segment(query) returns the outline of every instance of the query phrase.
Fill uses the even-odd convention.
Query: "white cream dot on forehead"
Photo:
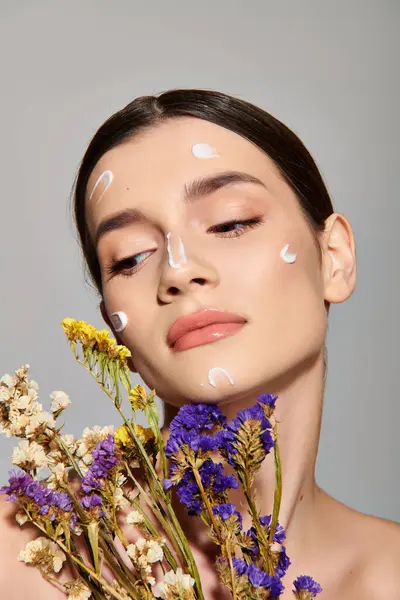
[[[207,159],[215,157],[219,157],[219,154],[217,154],[215,148],[214,148],[210,145],[207,143],[197,143],[192,146],[192,152],[195,157],[202,159]]]
[[[112,172],[113,171],[107,170],[100,175],[95,184],[89,197],[89,201],[91,199],[95,191],[101,182],[105,183],[104,184],[104,188],[101,194],[96,203],[97,204],[101,199],[104,195],[108,188],[111,184],[113,180],[114,176]]]
[[[112,313],[109,316],[112,323],[116,332],[120,332],[124,330],[127,325],[128,321],[128,318],[125,312],[121,311],[116,312]]]
[[[293,263],[296,261],[297,255],[296,253],[288,253],[289,243],[282,248],[282,249],[280,253],[281,258],[287,263]]]

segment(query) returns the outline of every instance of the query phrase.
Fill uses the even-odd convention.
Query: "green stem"
[[[166,502],[167,511],[183,547],[186,560],[190,570],[190,574],[194,577],[199,600],[204,600],[204,596],[201,587],[200,578],[196,564],[188,542],[180,524],[159,480],[157,475],[142,444],[136,435],[134,430],[131,424],[116,404],[115,400],[110,392],[96,374],[83,362],[74,354],[76,361],[89,371],[89,372],[101,387],[105,393],[112,401],[130,432],[141,453],[142,457],[148,468],[155,482],[159,496]]]
[[[220,529],[214,514],[212,510],[212,507],[203,485],[200,474],[197,468],[193,467],[193,473],[200,491],[203,501],[205,505],[212,525],[217,536],[219,540],[219,544],[223,551],[227,553],[229,562],[230,568],[232,591],[233,599],[237,600],[235,571],[233,566],[231,553],[228,547],[229,544],[225,544],[225,543],[221,536]]]
[[[276,486],[275,484],[274,499],[273,512],[270,525],[269,539],[269,543],[272,543],[278,521],[281,502],[282,494],[282,479],[281,464],[277,433],[277,424],[274,428],[275,433],[275,437],[274,456],[275,474]]]
[[[245,468],[243,486],[246,500],[249,506],[253,522],[259,542],[260,553],[267,566],[267,572],[274,576],[275,572],[271,557],[268,551],[268,541],[263,527],[261,524],[256,506],[251,494],[251,485],[248,474],[249,470]]]
[[[76,564],[86,571],[90,576],[101,584],[103,588],[117,600],[125,600],[125,598],[109,585],[105,579],[95,573],[91,568],[86,565],[69,551],[67,547],[58,539],[52,537],[48,535],[47,531],[40,525],[35,521],[31,521],[35,526],[60,547],[71,559]]]

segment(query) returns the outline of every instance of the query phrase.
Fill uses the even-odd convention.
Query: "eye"
[[[151,251],[147,251],[140,253],[127,257],[119,261],[112,261],[105,269],[108,274],[112,276],[117,274],[121,274],[123,276],[129,277],[142,268],[142,266],[146,259],[139,261],[139,257],[142,257],[147,254],[151,254]]]
[[[255,218],[239,221],[233,221],[222,223],[214,226],[208,230],[215,234],[219,237],[237,237],[245,233],[249,229],[256,227],[261,224],[265,220],[261,217],[255,217]],[[241,226],[237,228],[236,226]]]
[[[255,218],[239,221],[231,221],[222,223],[211,227],[208,231],[220,237],[237,237],[243,235],[246,231],[259,225],[265,221],[262,217],[255,217]],[[150,254],[154,251],[146,251],[130,256],[118,261],[113,261],[105,267],[106,272],[112,276],[119,274],[126,277],[130,277],[131,276],[140,270],[146,261],[146,258],[139,261],[139,258]]]

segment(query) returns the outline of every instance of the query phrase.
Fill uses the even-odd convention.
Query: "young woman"
[[[131,366],[165,403],[165,433],[179,406],[189,402],[217,403],[229,419],[263,393],[276,393],[283,475],[283,497],[279,519],[287,534],[287,552],[291,559],[282,598],[292,598],[291,582],[299,574],[308,573],[322,585],[324,600],[363,598],[393,600],[400,598],[400,525],[356,512],[331,497],[317,485],[314,473],[320,430],[325,374],[324,349],[330,303],[342,303],[352,294],[356,281],[355,245],[351,227],[344,216],[334,212],[330,198],[315,162],[298,137],[274,117],[249,103],[218,92],[188,89],[137,98],[103,124],[91,141],[80,166],[74,194],[76,222],[87,267],[100,296],[102,316],[119,342],[132,350]],[[17,531],[10,515],[12,507],[3,508],[6,521],[0,567],[6,580],[18,578],[20,590],[5,597],[18,599],[24,597],[29,583],[30,598],[62,597],[35,572],[14,559],[30,532]],[[207,600],[225,597],[213,568],[214,549],[200,524],[185,516],[184,507],[175,506],[196,556]],[[274,479],[271,460],[265,460],[255,482],[258,505],[262,515],[272,512]],[[242,496],[237,492],[229,500],[242,507],[244,527],[249,523]]]

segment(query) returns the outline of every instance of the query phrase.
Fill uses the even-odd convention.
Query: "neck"
[[[316,483],[314,473],[320,432],[324,386],[324,358],[322,352],[317,358],[305,365],[288,379],[275,383],[261,392],[268,392],[278,395],[275,412],[276,419],[278,423],[278,439],[281,459],[282,475],[282,498],[279,515],[279,523],[286,529],[286,541],[291,558],[297,548],[304,554],[308,548],[316,547],[316,537],[321,529],[322,512],[317,509],[323,504],[320,491]],[[254,479],[253,489],[256,490],[256,503],[261,515],[272,514],[275,483],[273,452],[264,461]],[[194,528],[193,517],[185,517],[185,507],[177,502],[175,508],[184,528],[192,542],[200,546],[206,546],[208,537],[199,520]],[[240,489],[229,491],[229,502],[235,503],[243,518],[243,528],[247,529],[251,524],[244,495]],[[242,409],[255,403],[258,394],[250,399],[234,402],[220,407],[229,421]],[[179,409],[169,405],[165,405],[164,433],[167,437],[169,424]]]

